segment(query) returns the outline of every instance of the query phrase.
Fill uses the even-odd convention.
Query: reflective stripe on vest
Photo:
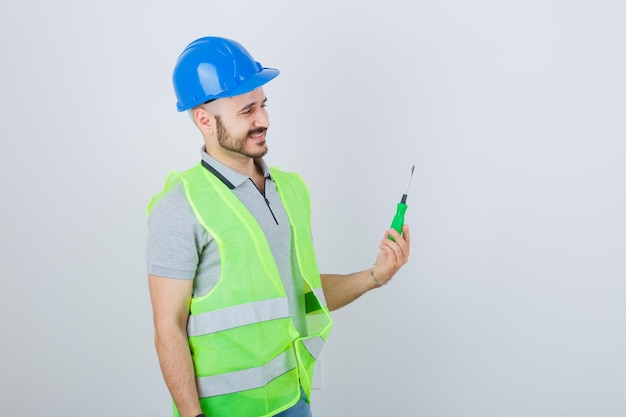
[[[307,338],[309,339],[303,339],[302,342],[311,355],[317,360],[324,346],[325,342],[322,337],[316,336],[318,337]]]
[[[197,378],[197,386],[200,398],[229,394],[241,391],[262,387],[266,385],[271,381],[287,372],[296,368],[296,360],[292,351],[287,351],[276,357],[264,366],[242,370],[224,374]]]
[[[190,316],[188,322],[188,336],[200,336],[251,324],[259,322],[290,317],[288,302],[287,298],[275,298],[273,299],[263,300],[221,309]]]
[[[290,317],[289,312],[288,302],[286,298],[276,298],[274,299],[264,300],[204,313],[190,316],[188,322],[188,336],[200,336],[251,324],[264,321]],[[322,350],[325,342],[323,338],[318,336],[302,340],[303,344],[312,356],[317,359]]]

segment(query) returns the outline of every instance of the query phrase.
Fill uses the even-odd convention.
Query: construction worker
[[[155,329],[155,343],[163,376],[173,400],[174,415],[184,417],[311,416],[309,402],[314,364],[333,326],[329,311],[342,307],[368,291],[386,284],[408,260],[410,244],[409,230],[406,224],[400,233],[393,229],[386,230],[380,243],[380,250],[373,268],[345,275],[319,273],[311,240],[309,192],[300,175],[268,167],[263,158],[267,151],[266,138],[269,122],[263,85],[278,75],[279,70],[262,67],[240,43],[225,38],[205,37],[190,43],[178,58],[173,75],[178,111],[187,111],[203,136],[202,161],[188,171],[171,173],[163,191],[153,198],[148,208],[149,228],[147,263]]]

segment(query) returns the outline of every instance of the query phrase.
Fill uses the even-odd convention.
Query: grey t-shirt
[[[208,293],[216,284],[219,279],[221,266],[220,257],[217,245],[213,238],[199,223],[186,198],[183,184],[179,183],[157,202],[151,211],[148,222],[147,267],[148,273],[157,276],[178,279],[194,279],[193,297],[199,297]],[[252,180],[222,164],[203,151],[202,160],[234,187],[232,191],[256,219],[266,236],[288,297],[291,316],[297,329],[302,335],[306,335],[306,328],[304,316],[304,284],[298,268],[294,268],[292,253],[291,233],[288,219],[274,182],[269,174],[268,168],[262,159],[256,161],[263,170],[265,177],[265,196],[261,193]]]

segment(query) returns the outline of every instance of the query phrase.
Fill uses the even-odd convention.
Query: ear
[[[200,106],[193,110],[193,117],[194,121],[198,127],[203,133],[210,134],[214,133],[216,123],[215,118],[212,114],[207,111],[204,107]]]

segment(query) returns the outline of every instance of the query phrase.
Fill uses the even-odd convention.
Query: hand
[[[403,232],[401,236],[395,229],[390,229],[385,232],[384,236],[379,245],[380,251],[376,258],[376,262],[373,273],[377,280],[385,284],[388,283],[401,267],[408,262],[410,247],[410,238],[409,227],[405,224],[402,229]],[[395,241],[393,241],[387,236],[392,236]]]

